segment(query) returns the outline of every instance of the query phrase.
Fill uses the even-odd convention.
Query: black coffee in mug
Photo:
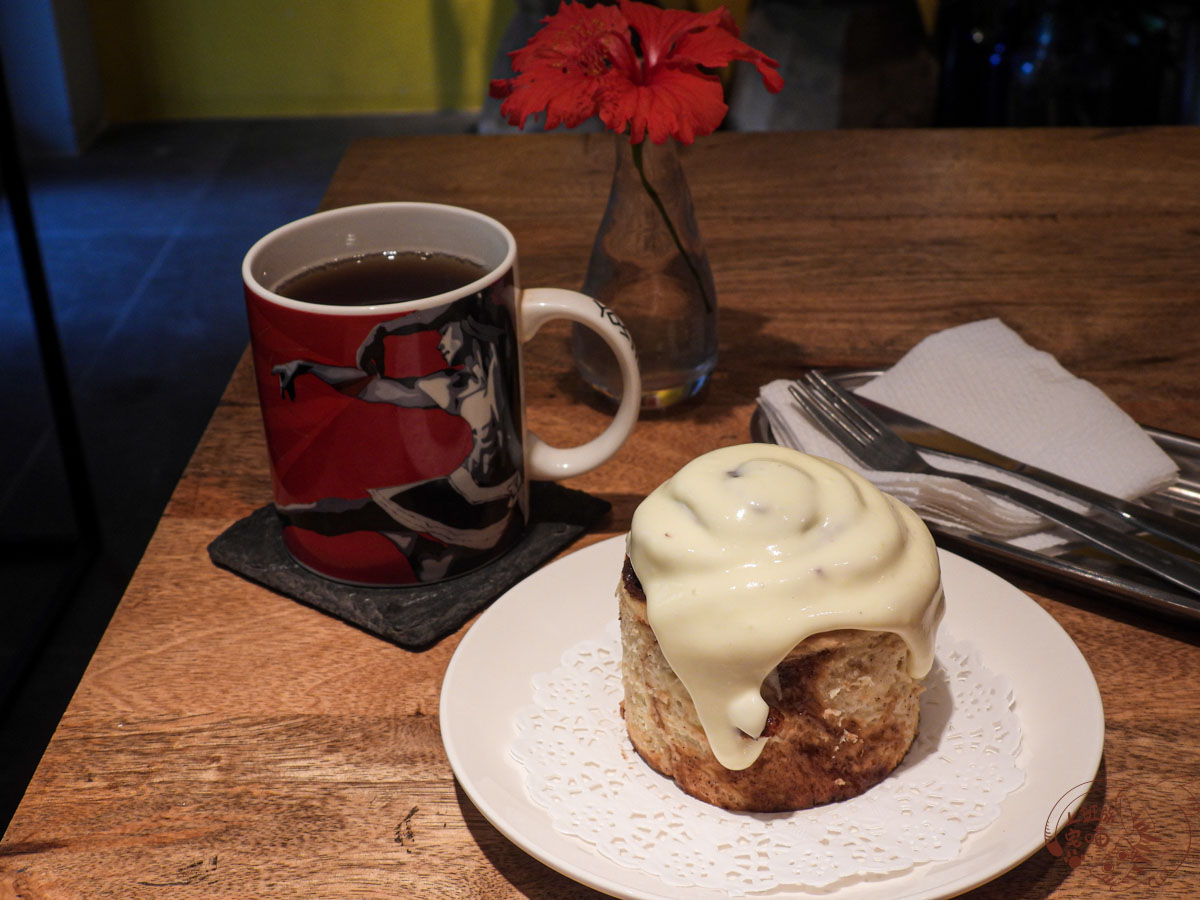
[[[334,260],[318,265],[289,278],[275,288],[275,292],[298,301],[335,306],[366,306],[409,301],[454,291],[486,276],[489,270],[479,263],[445,253],[409,251],[384,251]]]
[[[246,255],[242,269],[258,390],[263,413],[275,504],[284,545],[299,564],[323,576],[355,585],[396,585],[437,582],[480,569],[519,544],[531,520],[529,480],[557,480],[585,473],[612,456],[633,430],[641,399],[640,377],[631,341],[618,318],[587,295],[556,288],[523,288],[518,284],[516,239],[501,223],[472,210],[434,204],[399,202],[340,207],[283,225],[256,243]],[[521,345],[554,318],[578,322],[603,334],[622,365],[623,397],[608,429],[578,447],[554,447],[526,430]]]

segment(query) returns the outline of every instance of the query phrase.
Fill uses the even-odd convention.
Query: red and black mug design
[[[591,470],[614,454],[633,430],[638,412],[640,385],[632,344],[619,320],[594,300],[576,292],[549,288],[522,290],[518,284],[515,239],[501,223],[471,210],[425,203],[380,203],[330,210],[285,225],[256,242],[243,261],[243,275],[255,370],[272,474],[274,498],[288,550],[300,564],[322,576],[352,584],[393,585],[438,581],[469,572],[499,557],[518,541],[528,521],[528,479],[559,479]],[[620,364],[623,380],[622,400],[608,429],[578,448],[551,448],[525,429],[521,349],[545,321],[563,317],[591,327],[610,345]],[[284,296],[297,276],[337,261],[400,253],[469,261],[469,282],[430,296],[358,306]]]

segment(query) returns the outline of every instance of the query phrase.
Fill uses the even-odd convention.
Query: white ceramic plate
[[[523,771],[510,755],[514,714],[532,700],[531,677],[556,668],[563,652],[582,640],[598,637],[616,614],[615,588],[623,560],[624,538],[614,538],[585,548],[534,573],[497,600],[465,635],[447,669],[441,694],[440,717],[444,745],[460,785],[483,815],[512,841],[539,861],[584,884],[625,900],[673,900],[679,893],[651,874],[613,863],[581,840],[555,832],[549,814],[527,798]],[[1002,802],[1000,818],[966,840],[962,852],[952,861],[925,863],[896,876],[839,886],[839,899],[933,900],[956,895],[995,878],[1043,848],[1046,819],[1063,811],[1055,802],[1074,789],[1076,807],[1086,793],[1076,788],[1094,777],[1102,753],[1104,722],[1098,687],[1082,654],[1061,627],[1025,594],[988,571],[956,555],[941,550],[943,581],[947,599],[946,626],[952,634],[975,645],[988,669],[1010,679],[1024,736],[1018,760],[1026,772],[1026,783]],[[690,889],[689,898],[716,900],[723,895],[704,889]],[[811,893],[776,890],[771,899],[813,897]]]

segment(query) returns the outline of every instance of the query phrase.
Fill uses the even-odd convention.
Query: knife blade
[[[1080,501],[1105,514],[1200,554],[1200,529],[1167,514],[1109,494],[1012,458],[856,393],[855,398],[872,411],[903,438],[918,447],[948,456],[979,463],[1049,489],[1063,496]]]

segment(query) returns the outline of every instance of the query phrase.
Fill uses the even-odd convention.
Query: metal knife
[[[903,438],[916,446],[945,455],[980,463],[1050,489],[1062,495],[1085,503],[1097,510],[1200,554],[1200,529],[1172,516],[1083,485],[1066,478],[1013,459],[856,393],[855,398],[872,411]]]

